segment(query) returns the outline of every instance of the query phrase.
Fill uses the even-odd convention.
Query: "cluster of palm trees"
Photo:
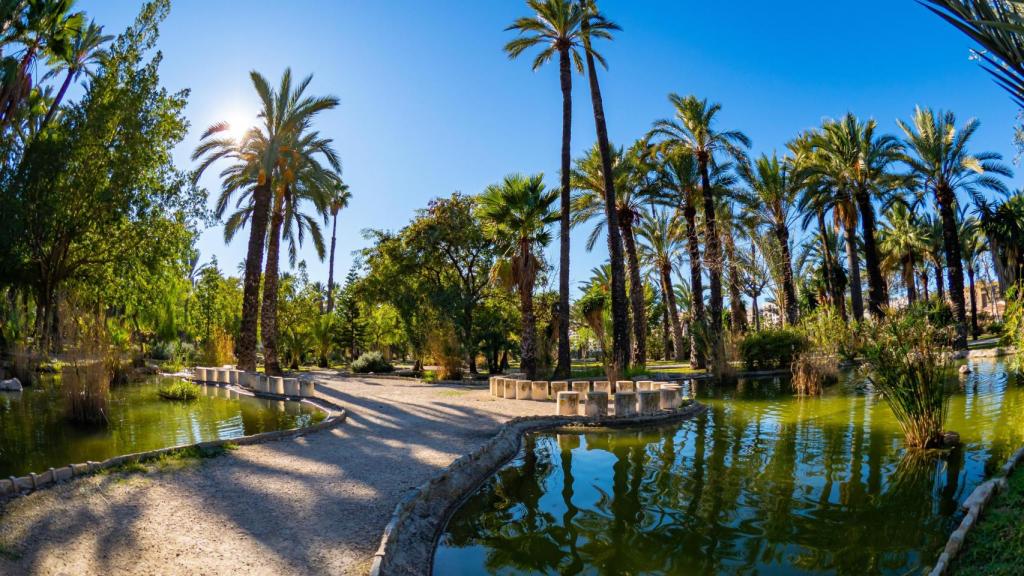
[[[222,188],[214,209],[218,219],[231,211],[225,222],[225,240],[230,241],[239,230],[249,226],[249,236],[244,275],[242,316],[237,351],[239,368],[255,371],[257,359],[257,335],[261,336],[265,369],[268,374],[281,374],[277,310],[282,240],[287,244],[289,261],[294,267],[298,249],[309,236],[320,259],[324,258],[325,246],[319,219],[325,223],[333,217],[330,269],[332,273],[338,212],[348,204],[350,193],[340,177],[341,165],[331,139],[321,135],[314,127],[314,120],[322,113],[338,106],[338,98],[331,96],[311,96],[306,94],[312,76],[293,84],[291,71],[286,69],[276,89],[258,72],[251,72],[250,76],[261,105],[257,125],[250,128],[238,140],[230,135],[231,126],[225,122],[216,123],[207,129],[192,157],[200,163],[192,176],[196,180],[215,163],[225,160],[226,166],[220,173]],[[327,296],[329,308],[333,306],[333,272]]]
[[[649,274],[666,305],[665,326],[677,358],[684,356],[684,332],[690,332],[691,363],[720,375],[727,370],[725,319],[734,335],[747,330],[746,298],[757,311],[759,297],[770,285],[784,324],[798,324],[802,301],[832,306],[846,319],[882,318],[891,304],[890,293],[901,282],[910,302],[928,290],[928,268],[934,268],[937,295],[948,300],[957,324],[957,345],[965,348],[968,329],[964,277],[970,282],[972,332],[978,333],[973,281],[984,252],[989,252],[1002,286],[1010,283],[1020,271],[1020,227],[1014,219],[1024,202],[1017,195],[1003,202],[990,200],[985,192],[1008,193],[1002,179],[1011,174],[997,153],[971,151],[969,145],[979,123],[975,119],[960,124],[952,113],[918,108],[908,122],[899,121],[900,136],[881,133],[876,122],[850,114],[795,137],[783,153],[747,158],[751,140],[741,132],[716,126],[721,105],[693,96],[669,95],[673,117],[656,121],[645,136],[626,149],[609,145],[594,61],[605,63],[592,46],[593,39],[608,39],[619,28],[599,13],[593,1],[527,0],[534,15],[516,20],[509,28],[520,34],[505,47],[512,59],[535,47],[534,69],[558,57],[563,101],[560,232],[558,378],[567,374],[569,227],[592,221],[588,250],[605,233],[609,250],[608,295],[599,302],[610,304],[612,335],[610,376],[647,361],[648,316],[644,288]],[[570,156],[573,70],[589,77],[597,135],[597,144],[574,162]],[[684,260],[690,264],[685,293],[676,294],[672,279]],[[686,319],[680,317],[679,300],[690,301]],[[973,199],[975,216],[969,216],[968,199]]]

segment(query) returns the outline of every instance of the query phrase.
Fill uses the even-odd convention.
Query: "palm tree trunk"
[[[663,353],[660,359],[667,361],[672,357],[672,347],[671,324],[667,302],[663,305],[662,326],[662,341]]]
[[[64,97],[73,77],[77,71],[73,68],[69,68],[66,76],[62,85],[48,110],[39,127],[40,131],[48,125]]]
[[[924,300],[930,300],[930,294],[928,284],[928,268],[926,262],[921,272],[922,291]]]
[[[615,380],[629,368],[629,331],[628,306],[626,294],[622,241],[619,232],[612,164],[603,104],[593,53],[587,48],[586,57],[590,91],[604,179],[605,207],[611,273],[612,311],[613,332],[612,339],[612,373],[608,375],[610,380]],[[587,28],[586,17],[583,26]]]
[[[629,291],[632,317],[633,345],[632,363],[637,366],[646,366],[646,346],[647,324],[643,283],[641,278],[639,261],[632,224],[632,213],[624,209],[619,219],[626,254],[628,273],[630,282]]]
[[[254,201],[250,235],[248,242],[243,293],[242,314],[238,346],[238,366],[241,370],[256,371],[256,355],[258,326],[260,311],[260,289],[263,266],[264,248],[267,231],[271,191],[269,180],[265,184],[256,186],[253,197]]]
[[[692,323],[702,327],[706,326],[706,319],[703,296],[703,284],[699,243],[695,219],[696,211],[691,201],[687,201],[683,211],[687,227],[686,233],[687,237],[689,256],[692,309]],[[691,351],[690,359],[691,367],[703,370],[706,366],[706,360],[704,348],[693,335],[694,330],[690,329]]]
[[[849,277],[851,300],[851,305],[854,317],[858,321],[862,321],[864,316],[862,290],[860,274],[860,264],[856,249],[856,233],[854,229],[854,223],[848,220],[844,224],[844,231],[850,279]]]
[[[956,323],[956,338],[954,343],[957,350],[967,349],[967,328],[964,293],[964,276],[954,207],[955,199],[951,190],[946,186],[940,186],[935,190],[942,222],[944,247],[949,285],[949,294]]]
[[[776,236],[780,245],[784,269],[783,272],[783,283],[784,307],[786,324],[793,326],[797,325],[798,307],[793,277],[791,253],[788,240],[789,236],[788,230],[784,225],[776,228]]]
[[[519,289],[520,302],[522,318],[521,331],[521,368],[527,379],[532,380],[536,378],[537,367],[536,350],[536,322],[533,304],[533,283],[534,279],[530,277],[529,268],[530,251],[527,241],[520,241],[520,261],[519,266],[523,269],[519,276],[522,280]]]
[[[745,307],[741,294],[739,270],[736,264],[735,253],[735,246],[733,238],[727,234],[725,240],[725,250],[728,261],[728,271],[729,273],[728,284],[731,314],[731,326],[735,334],[741,334],[747,331],[747,323]]]
[[[822,244],[822,252],[827,286],[832,304],[838,311],[841,317],[845,322],[847,315],[844,293],[838,277],[838,260],[832,251],[828,239],[828,230],[825,223],[824,214],[824,210],[817,210],[817,218]]]
[[[264,351],[264,362],[266,375],[277,376],[282,375],[277,346],[278,335],[276,318],[277,308],[280,244],[281,228],[283,220],[283,194],[277,194],[275,198],[268,241],[266,268],[264,274],[263,298],[261,311],[262,339]]]
[[[945,301],[945,287],[942,279],[943,271],[943,267],[940,263],[936,263],[935,267],[936,285],[936,290],[937,296],[940,301]]]
[[[681,361],[684,356],[684,346],[683,333],[671,277],[671,266],[666,263],[661,269],[662,290],[665,295],[665,302],[671,326],[671,331],[673,342],[674,359]]]
[[[327,304],[326,313],[331,314],[334,309],[334,266],[336,242],[336,232],[338,212],[336,210],[333,215],[332,234],[331,244],[329,258],[329,274],[327,292]]]
[[[569,313],[570,233],[571,199],[570,195],[571,151],[572,89],[570,57],[567,47],[559,50],[560,80],[563,104],[562,115],[561,182],[560,247],[559,280],[559,298],[558,313],[559,317],[557,358],[556,365],[552,378],[559,379],[568,378],[571,374],[571,364],[569,334]]]
[[[902,278],[906,286],[908,305],[913,305],[916,300],[916,291],[913,267],[913,260],[909,257],[904,257]]]
[[[709,283],[710,291],[708,332],[710,353],[710,366],[713,377],[719,379],[725,374],[726,364],[722,327],[722,308],[723,304],[722,283],[722,268],[720,244],[716,223],[714,195],[710,183],[708,164],[711,158],[706,152],[697,157],[701,173],[704,217],[705,221],[705,263],[709,273]]]
[[[870,198],[866,190],[859,190],[855,195],[860,215],[864,251],[869,283],[869,311],[874,318],[881,318],[884,314],[884,308],[888,303],[885,284],[881,269],[881,265],[875,235],[875,218],[874,209],[871,203]]]
[[[973,265],[969,265],[966,270],[969,282],[970,305],[971,311],[971,335],[973,340],[977,340],[980,334],[977,318],[977,307],[975,289],[975,273]]]
[[[754,327],[755,331],[760,331],[760,316],[758,304],[758,296],[752,296],[752,309],[754,321]]]

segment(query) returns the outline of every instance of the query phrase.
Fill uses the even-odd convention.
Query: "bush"
[[[790,368],[795,357],[808,348],[808,339],[797,330],[789,328],[779,328],[777,329],[767,329],[747,334],[739,344],[739,352],[745,367],[749,370],[784,369]]]
[[[177,380],[170,384],[162,387],[157,391],[160,397],[167,400],[182,401],[189,401],[197,399],[201,392],[200,386],[194,383],[184,380]]]
[[[231,336],[223,329],[219,327],[213,327],[210,337],[203,342],[201,361],[202,364],[208,366],[220,366],[229,365],[234,363],[234,342]]]
[[[352,362],[351,367],[354,373],[388,373],[393,371],[395,367],[385,360],[380,352],[365,352],[358,359]]]
[[[98,361],[74,362],[63,368],[61,379],[65,402],[66,416],[70,421],[81,424],[108,424],[109,389],[112,376],[105,362]]]
[[[865,351],[869,364],[866,368],[868,380],[882,395],[890,406],[904,434],[907,445],[913,448],[925,448],[941,446],[943,428],[951,392],[946,384],[952,340],[950,330],[930,324],[928,310],[912,309],[899,313],[895,313],[873,326],[870,342]]]

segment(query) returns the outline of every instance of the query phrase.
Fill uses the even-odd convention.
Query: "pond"
[[[1024,384],[999,361],[970,362],[973,372],[961,380],[960,391],[951,399],[947,429],[960,432],[963,444],[958,450],[915,457],[904,451],[901,433],[885,401],[863,390],[850,375],[819,398],[794,398],[785,380],[745,381],[735,386],[698,390],[698,396],[710,409],[696,419],[661,427],[568,434],[541,433],[527,437],[519,454],[471,496],[451,519],[436,548],[434,575],[485,574],[908,574],[932,564],[961,516],[959,504],[1024,441]]]
[[[59,379],[50,378],[19,393],[0,391],[0,477],[17,476],[90,460],[101,461],[113,456],[211,440],[235,438],[262,432],[302,427],[321,421],[324,417],[323,412],[305,404],[243,396],[215,386],[203,387],[203,394],[193,402],[164,401],[157,394],[163,378],[152,377],[144,381],[111,388],[109,427],[84,427],[71,424],[64,418],[64,404]]]

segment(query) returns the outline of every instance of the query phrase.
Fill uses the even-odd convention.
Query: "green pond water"
[[[218,387],[203,387],[203,393],[196,401],[182,402],[162,400],[157,393],[162,378],[154,377],[144,381],[111,388],[108,427],[84,427],[71,424],[64,417],[64,402],[59,379],[49,379],[20,393],[0,392],[0,477],[17,476],[90,460],[101,461],[113,456],[210,440],[235,438],[256,433],[304,426],[323,420],[323,412],[304,404],[242,396]]]
[[[710,409],[695,419],[666,426],[575,434],[542,433],[526,437],[522,451],[472,495],[453,516],[439,541],[434,562],[435,576],[494,574],[844,574],[915,574],[934,561],[961,516],[959,504],[1024,441],[1024,383],[999,361],[970,362],[973,373],[960,380],[960,390],[951,401],[947,429],[960,432],[964,444],[958,450],[913,456],[904,451],[901,433],[885,401],[862,389],[850,375],[819,398],[795,398],[784,380],[747,381],[725,388],[698,388],[697,395]]]

